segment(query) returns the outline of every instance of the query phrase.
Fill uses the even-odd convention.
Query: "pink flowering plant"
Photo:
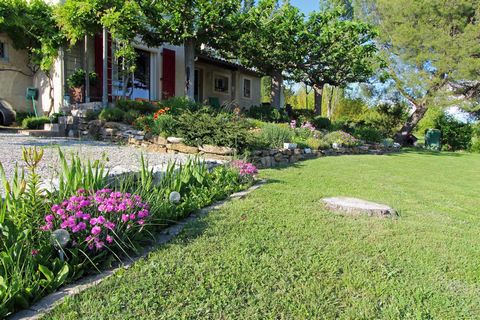
[[[127,238],[131,238],[142,231],[150,215],[148,204],[143,202],[140,196],[127,193],[116,192],[109,189],[104,189],[94,192],[90,192],[80,189],[76,194],[65,200],[61,204],[56,204],[51,207],[51,213],[45,216],[45,224],[40,229],[46,232],[50,232],[57,229],[62,229],[67,230],[70,234],[71,242],[71,246],[82,248],[86,247],[89,251],[97,252],[123,243]]]
[[[258,172],[258,170],[256,166],[251,163],[245,161],[239,160],[234,160],[236,161],[232,161],[231,166],[233,168],[237,170],[238,170],[240,176],[243,180],[247,180],[251,181]]]

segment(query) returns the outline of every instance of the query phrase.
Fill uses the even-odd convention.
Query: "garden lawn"
[[[174,241],[133,266],[74,298],[69,298],[45,318],[50,319],[202,319],[334,319],[454,319],[480,317],[480,185],[480,155],[444,153],[419,153],[412,151],[394,155],[380,156],[348,156],[321,158],[283,169],[262,171],[261,175],[271,182],[242,200],[233,202],[193,223]],[[400,215],[398,219],[355,218],[338,215],[323,209],[320,199],[329,196],[352,196],[385,203],[397,209]]]

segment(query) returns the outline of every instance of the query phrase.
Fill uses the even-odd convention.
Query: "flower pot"
[[[297,144],[293,143],[284,143],[284,149],[295,149],[297,148]]]
[[[84,87],[82,86],[83,87],[69,88],[70,100],[70,102],[73,104],[83,103],[84,101]]]

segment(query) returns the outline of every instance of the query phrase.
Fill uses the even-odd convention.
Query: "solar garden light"
[[[180,202],[181,198],[181,196],[179,192],[174,191],[170,193],[169,197],[169,201],[174,204],[178,204]]]
[[[58,229],[54,231],[53,231],[51,236],[51,240],[53,244],[58,251],[60,259],[64,262],[64,253],[63,248],[67,245],[70,240],[70,236],[69,232],[63,229]]]

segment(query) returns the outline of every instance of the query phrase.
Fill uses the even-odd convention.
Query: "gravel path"
[[[39,166],[39,172],[43,179],[47,180],[53,177],[59,168],[58,149],[59,147],[64,154],[78,153],[83,160],[94,160],[101,159],[104,154],[108,158],[107,167],[112,168],[118,166],[127,167],[140,165],[140,157],[142,153],[148,161],[150,166],[164,165],[170,161],[184,162],[188,157],[181,154],[169,154],[149,153],[141,149],[129,146],[122,146],[104,142],[86,140],[82,141],[76,139],[60,138],[37,138],[18,134],[8,133],[2,133],[0,130],[0,161],[4,167],[8,178],[12,176],[16,162],[19,166],[23,166],[22,155],[22,147],[42,147],[44,151],[43,159]],[[0,195],[4,186],[0,185]]]

